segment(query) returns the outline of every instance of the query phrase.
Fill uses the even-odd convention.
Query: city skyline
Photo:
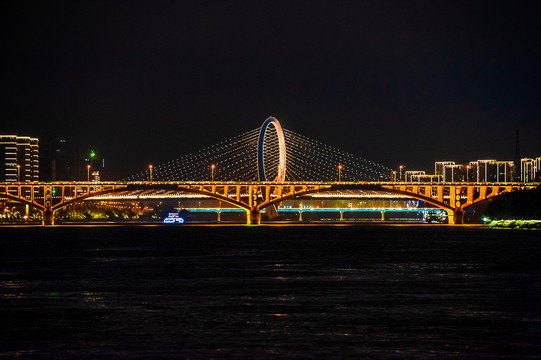
[[[284,127],[394,169],[403,164],[412,170],[430,170],[435,161],[452,160],[458,163],[487,158],[514,160],[516,130],[520,131],[521,157],[541,155],[541,110],[538,102],[540,70],[537,64],[540,49],[533,11],[523,2],[507,6],[491,2],[309,2],[208,2],[202,3],[142,2],[97,2],[85,3],[2,3],[3,86],[0,115],[3,125],[0,132],[40,137],[40,144],[65,139],[73,143],[80,154],[96,149],[107,158],[114,179],[137,172],[146,164],[164,162],[258,127],[270,115],[278,117]]]
[[[269,148],[269,152],[260,153],[251,151],[262,145],[255,133],[263,130],[268,119],[262,127],[214,145],[177,158],[141,166],[139,170],[120,179],[111,177],[105,170],[105,159],[102,154],[92,149],[89,153],[78,153],[64,138],[55,143],[39,147],[39,139],[26,136],[8,135],[0,135],[0,181],[94,181],[143,181],[151,175],[154,168],[154,179],[158,181],[184,181],[206,179],[210,168],[212,181],[216,180],[257,181],[259,162],[264,161],[273,179],[276,175],[275,169],[281,156],[276,156],[275,149],[277,139],[271,130],[269,139],[263,139],[263,146]],[[283,169],[292,164],[297,170],[284,172],[281,181],[334,181],[337,174],[340,183],[340,172],[344,173],[344,181],[365,181],[384,180],[414,182],[538,182],[541,175],[541,156],[521,157],[518,164],[510,160],[494,159],[478,159],[460,163],[453,161],[435,161],[433,171],[429,170],[411,169],[401,163],[396,170],[356,156],[318,141],[284,129],[286,138],[280,152],[284,152]],[[245,171],[252,167],[253,173]],[[311,169],[306,172],[298,169]]]

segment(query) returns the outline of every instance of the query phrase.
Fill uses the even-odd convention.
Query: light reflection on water
[[[538,304],[541,299],[541,280],[538,264],[541,248],[537,232],[495,231],[476,228],[414,227],[281,227],[228,227],[225,233],[221,227],[100,227],[12,228],[0,229],[0,255],[0,356],[35,358],[149,357],[160,358],[269,358],[352,358],[473,357],[480,358],[533,357],[540,353],[541,315]]]
[[[20,299],[24,296],[24,292],[22,290],[22,283],[19,281],[6,280],[4,281],[0,281],[0,296],[6,298],[11,298]]]

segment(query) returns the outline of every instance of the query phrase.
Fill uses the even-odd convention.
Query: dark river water
[[[59,359],[111,358],[198,359],[222,358],[249,359],[354,359],[441,358],[508,359],[541,358],[541,231],[497,230],[473,227],[421,226],[144,226],[0,227],[0,358]]]

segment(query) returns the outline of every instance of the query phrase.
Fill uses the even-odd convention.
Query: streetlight
[[[89,181],[90,175],[90,171],[91,165],[87,165],[87,180],[89,183],[90,179]]]
[[[214,179],[214,171],[216,166],[214,165],[216,164],[213,164],[209,167],[211,167],[211,180],[213,183]]]
[[[20,164],[17,164],[17,182],[20,182],[20,166],[21,168]]]
[[[150,182],[152,182],[152,175],[153,165],[150,164],[149,167],[149,174]]]
[[[469,182],[469,170],[470,166],[468,165],[467,164],[466,169],[467,169],[466,182]]]
[[[400,165],[399,168],[400,171],[399,176],[399,182],[403,181],[402,180],[402,170],[404,166],[402,165]]]
[[[338,182],[342,181],[341,180],[341,171],[343,167],[340,163],[338,166]]]

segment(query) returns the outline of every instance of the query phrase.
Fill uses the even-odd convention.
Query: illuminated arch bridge
[[[276,119],[268,118],[262,127],[196,153],[155,167],[153,181],[142,181],[150,178],[150,173],[144,172],[119,182],[0,183],[0,198],[18,201],[41,211],[44,225],[54,225],[54,211],[77,202],[110,194],[119,194],[128,192],[145,191],[166,192],[180,195],[188,193],[201,195],[228,203],[246,211],[248,224],[260,224],[262,209],[271,209],[282,201],[318,193],[347,191],[351,190],[369,192],[389,193],[420,200],[447,211],[450,224],[462,223],[464,211],[473,205],[487,200],[502,193],[520,189],[534,188],[537,184],[510,183],[409,183],[388,181],[390,169],[341,151],[281,128]],[[215,164],[215,168],[209,178],[209,164]],[[337,171],[337,163],[343,166],[344,172]]]
[[[228,203],[247,211],[247,224],[259,224],[261,219],[261,211],[285,200],[306,196],[311,194],[351,190],[370,192],[380,192],[401,195],[426,202],[448,212],[449,224],[462,223],[463,213],[473,205],[490,199],[503,193],[521,189],[535,188],[538,184],[510,183],[446,183],[428,184],[389,182],[286,182],[282,183],[264,182],[234,182],[230,181],[202,182],[192,181],[188,182],[103,182],[99,183],[83,182],[27,183],[0,183],[0,198],[15,200],[39,210],[43,212],[43,225],[54,225],[54,211],[74,203],[91,198],[99,199],[100,196],[145,190],[172,194],[173,197],[188,193],[201,195]]]

